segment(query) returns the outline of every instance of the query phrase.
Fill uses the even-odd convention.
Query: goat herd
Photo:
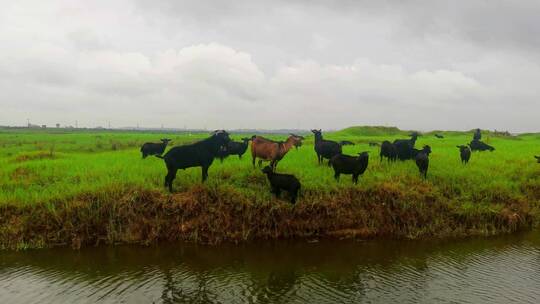
[[[267,177],[271,186],[271,192],[279,198],[281,191],[289,192],[293,205],[295,202],[301,185],[298,179],[293,175],[276,173],[275,170],[278,163],[293,147],[297,148],[302,145],[303,136],[292,134],[284,141],[276,141],[255,135],[250,138],[242,138],[242,142],[235,142],[230,140],[229,135],[225,130],[215,130],[210,137],[195,143],[172,147],[163,157],[162,155],[171,139],[162,139],[160,143],[145,143],[140,149],[143,158],[152,155],[163,159],[168,170],[164,185],[172,192],[172,186],[178,170],[193,167],[202,167],[202,182],[208,178],[208,170],[215,158],[222,160],[230,155],[238,155],[239,159],[246,151],[251,140],[252,165],[254,166],[257,159],[260,168],[262,161],[269,161],[270,165],[265,167],[261,170]],[[334,170],[334,177],[338,181],[341,174],[352,175],[352,181],[357,184],[359,176],[363,174],[367,168],[369,156],[367,151],[354,156],[342,154],[342,146],[353,143],[346,141],[337,142],[323,139],[322,130],[311,130],[315,139],[314,147],[319,164],[323,163],[324,159],[328,159],[328,166],[332,166]],[[426,179],[429,165],[429,155],[431,151],[431,147],[427,145],[420,150],[415,148],[415,143],[418,137],[418,133],[412,133],[410,139],[400,139],[393,142],[385,141],[380,144],[380,160],[387,159],[390,163],[399,160],[415,160],[421,175]],[[481,141],[481,131],[477,129],[471,142],[467,145],[458,146],[462,162],[467,165],[471,155],[471,151],[494,151],[493,147]],[[378,146],[378,143],[370,143],[370,146]],[[538,160],[540,164],[540,156],[535,156]],[[437,138],[443,138],[440,134]]]

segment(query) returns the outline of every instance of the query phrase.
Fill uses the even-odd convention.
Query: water
[[[540,303],[540,231],[494,238],[439,242],[385,241],[323,241],[311,243],[304,241],[250,244],[241,246],[225,245],[214,247],[191,245],[161,245],[153,247],[126,246],[89,248],[78,251],[67,249],[37,250],[22,252],[0,252],[0,303]]]

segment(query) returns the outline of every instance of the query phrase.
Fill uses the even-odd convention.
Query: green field
[[[112,131],[0,129],[0,206],[4,212],[0,216],[0,241],[3,247],[13,247],[14,242],[36,246],[43,246],[60,241],[50,241],[48,236],[36,241],[36,235],[28,236],[30,219],[24,215],[40,209],[40,221],[47,217],[41,213],[50,213],[53,218],[62,210],[83,204],[88,218],[92,218],[94,210],[124,199],[128,195],[151,197],[152,201],[164,204],[187,193],[211,193],[213,201],[206,204],[219,204],[223,197],[251,209],[279,207],[289,213],[293,222],[297,211],[324,205],[330,211],[334,205],[338,213],[341,205],[358,208],[349,204],[374,204],[397,201],[401,211],[430,209],[426,215],[450,212],[449,227],[442,235],[467,234],[466,230],[482,234],[497,233],[497,226],[502,230],[514,230],[523,225],[529,227],[536,221],[540,197],[540,166],[532,156],[540,153],[540,134],[529,134],[512,137],[499,137],[486,132],[482,139],[497,149],[493,152],[475,152],[468,166],[461,165],[457,145],[469,143],[473,132],[437,132],[445,135],[445,139],[437,139],[430,133],[423,134],[416,142],[417,149],[428,143],[431,147],[430,166],[427,181],[421,178],[413,161],[392,163],[380,162],[378,147],[370,147],[368,143],[407,137],[407,132],[389,128],[352,127],[341,131],[323,134],[326,139],[353,141],[355,146],[344,146],[344,154],[370,151],[369,167],[357,185],[353,185],[349,176],[343,176],[338,184],[333,178],[333,169],[318,165],[313,146],[313,136],[308,133],[302,147],[290,151],[278,165],[277,171],[297,175],[303,186],[296,208],[291,208],[285,199],[277,200],[271,196],[266,178],[258,168],[252,168],[249,149],[241,160],[234,156],[221,163],[217,159],[211,167],[207,184],[200,183],[200,167],[179,171],[174,184],[176,194],[169,195],[162,186],[166,171],[163,161],[155,157],[142,158],[138,148],[145,142],[167,137],[172,139],[172,146],[204,139],[208,134],[167,133]],[[407,222],[418,227],[418,232],[409,226],[404,233],[381,233],[409,237],[436,235],[445,223],[436,223],[440,228],[431,228]],[[495,223],[493,229],[489,227],[491,221],[501,220],[518,225],[508,229]],[[352,224],[332,224],[336,231],[353,229],[355,219]],[[224,236],[219,239],[248,239],[259,234],[250,232],[251,236],[231,237]],[[460,217],[466,217],[467,224],[475,227],[453,227],[461,221]],[[306,235],[328,234],[311,227]],[[109,230],[106,242],[125,241],[115,236],[110,236]],[[363,221],[364,226],[375,230],[378,224]],[[201,238],[191,233],[179,239]],[[232,134],[232,139],[239,140],[246,134]],[[276,139],[286,139],[285,135],[267,135]],[[291,233],[279,234],[286,237],[301,233]],[[473,222],[478,217],[478,228]],[[245,221],[241,225],[253,225]],[[21,227],[13,228],[18,222]],[[339,221],[339,214],[333,216]],[[154,239],[164,239],[159,235]]]

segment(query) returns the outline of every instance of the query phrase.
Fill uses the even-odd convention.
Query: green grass
[[[174,146],[204,138],[207,134],[170,134],[127,132],[77,132],[63,133],[26,130],[2,131],[0,135],[0,185],[0,204],[27,205],[67,199],[81,193],[96,191],[106,188],[117,188],[137,186],[152,189],[162,189],[163,178],[166,170],[162,160],[154,157],[142,160],[139,150],[140,145],[147,141],[155,141],[163,137],[172,137]],[[426,182],[420,178],[414,161],[391,163],[379,162],[378,147],[368,147],[368,142],[403,138],[402,135],[386,135],[366,136],[360,134],[378,134],[380,130],[375,131],[363,128],[349,128],[342,131],[325,134],[325,138],[339,140],[350,140],[357,145],[344,147],[344,153],[353,154],[363,151],[370,151],[370,161],[368,169],[358,186],[353,186],[348,176],[344,176],[339,184],[334,180],[331,167],[318,166],[313,148],[313,137],[309,135],[299,150],[291,150],[279,164],[278,171],[295,174],[301,181],[305,191],[335,191],[350,187],[366,187],[383,182],[400,183],[429,183],[437,191],[463,202],[478,203],[495,201],[499,195],[523,195],[523,185],[538,184],[540,175],[540,167],[532,157],[540,152],[540,135],[529,135],[511,139],[488,137],[484,140],[497,148],[496,152],[474,152],[470,164],[466,166],[461,165],[457,145],[467,143],[471,137],[470,133],[447,135],[445,139],[438,139],[432,136],[423,136],[418,139],[416,146],[431,145],[433,152],[430,158],[429,178]],[[231,185],[247,193],[270,199],[264,177],[257,168],[252,169],[249,149],[241,161],[236,157],[229,157],[222,163],[216,160],[210,169],[209,184]],[[178,172],[174,187],[179,191],[185,190],[200,181],[200,167]],[[239,139],[242,135],[233,135],[233,139]],[[278,139],[285,136],[268,136]]]
[[[540,166],[532,156],[540,154],[540,134],[530,134],[514,137],[496,137],[491,134],[485,134],[483,140],[496,147],[496,152],[474,152],[468,166],[461,164],[456,146],[470,141],[473,133],[453,132],[442,132],[446,137],[440,140],[429,134],[419,137],[416,146],[430,145],[433,152],[430,157],[430,166],[427,181],[421,178],[413,161],[392,163],[380,162],[378,147],[370,147],[367,143],[406,137],[407,132],[393,128],[371,127],[353,127],[333,133],[323,133],[326,139],[353,141],[356,145],[344,147],[344,154],[355,154],[362,151],[370,151],[369,167],[357,186],[353,185],[349,176],[342,176],[340,184],[333,179],[333,170],[325,165],[318,165],[313,147],[313,136],[308,133],[302,147],[290,151],[278,166],[278,172],[295,174],[300,180],[303,188],[298,204],[314,204],[322,198],[327,199],[337,193],[360,190],[367,191],[384,187],[403,192],[422,192],[423,197],[433,197],[435,201],[443,200],[454,208],[455,214],[473,215],[477,213],[500,212],[514,202],[525,202],[529,213],[536,214],[540,195]],[[208,136],[204,134],[104,131],[100,132],[52,130],[0,129],[0,207],[30,208],[40,205],[54,211],[60,205],[66,206],[88,194],[111,193],[123,193],[136,189],[155,191],[168,195],[162,185],[166,170],[162,160],[154,157],[142,160],[139,148],[142,143],[165,137],[171,138],[174,145],[192,142]],[[227,191],[231,189],[254,204],[273,204],[277,202],[271,195],[264,175],[251,165],[251,157],[249,149],[241,160],[236,157],[229,157],[222,164],[217,159],[209,170],[209,180],[204,187],[218,191]],[[176,193],[185,193],[201,187],[200,178],[200,167],[179,171],[174,184]],[[233,139],[238,140],[246,134],[232,134]],[[285,139],[286,136],[268,135],[276,139]],[[404,201],[404,205],[415,203]]]

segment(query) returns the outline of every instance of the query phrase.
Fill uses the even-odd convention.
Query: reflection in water
[[[67,249],[37,250],[25,252],[0,252],[0,303],[271,303],[432,303],[436,302],[475,303],[537,303],[540,298],[540,231],[525,234],[487,239],[476,239],[448,242],[388,241],[323,241],[318,243],[294,242],[263,243],[235,246],[225,245],[214,247],[199,246],[191,244],[144,247],[127,246],[90,248],[79,251]]]

